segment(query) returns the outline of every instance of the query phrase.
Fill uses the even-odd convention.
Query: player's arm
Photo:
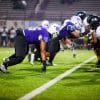
[[[71,31],[71,35],[75,38],[79,38],[80,36],[80,31],[76,30],[72,32]]]
[[[91,42],[94,43],[98,42],[97,41],[96,34],[95,30],[90,30],[91,34],[92,34],[92,38]]]
[[[63,41],[64,45],[68,45],[67,44],[71,45],[72,42],[71,39],[66,37],[67,38]]]
[[[70,32],[71,38],[79,38],[80,36],[80,31],[77,30],[75,26],[71,25],[70,25],[67,27],[69,32]]]

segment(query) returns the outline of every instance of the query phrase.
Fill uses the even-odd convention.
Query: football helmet
[[[96,29],[98,25],[99,27],[100,24],[100,17],[96,16],[90,16],[87,20],[89,24],[92,29]]]
[[[77,11],[76,16],[79,16],[83,21],[86,16],[86,12],[84,11],[79,11],[81,12],[78,12]]]
[[[45,27],[47,30],[49,26],[49,21],[47,20],[43,20],[42,23],[42,27]]]
[[[51,34],[53,38],[58,36],[60,28],[60,25],[56,24],[57,23],[52,23],[49,28],[48,30],[50,34]]]
[[[90,21],[93,16],[94,18],[94,15],[88,15],[87,17],[87,21],[90,25]]]
[[[91,17],[92,17],[94,16],[90,14],[84,18],[83,23],[84,26],[88,26],[89,25],[89,21]]]
[[[80,17],[78,16],[72,16],[71,18],[71,22],[75,25],[78,30],[80,30],[82,27],[82,21]]]

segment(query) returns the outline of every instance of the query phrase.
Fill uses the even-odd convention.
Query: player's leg
[[[97,61],[98,60],[96,64],[96,68],[97,66],[99,69],[100,65],[100,40],[97,40],[97,43],[94,44],[94,50],[97,57]]]
[[[34,62],[35,60],[36,62],[39,58],[41,61],[40,49],[40,45],[39,44],[36,44],[32,45],[30,54],[29,55],[29,61],[33,66]]]
[[[46,54],[46,42],[45,41],[41,39],[40,42],[40,51],[42,62],[42,71],[45,72],[46,72],[46,57],[47,59]]]
[[[5,69],[9,66],[15,65],[21,63],[25,57],[28,52],[28,45],[23,35],[17,35],[15,39],[15,54],[9,57],[10,59],[6,62],[5,62],[1,65],[0,66],[1,71],[4,72],[5,72]],[[2,69],[5,68],[4,70]]]
[[[53,61],[57,53],[58,51],[59,53],[60,47],[59,38],[57,37],[55,38],[50,41],[49,49],[50,57],[49,55],[48,65],[52,66],[53,65]]]
[[[34,44],[30,45],[29,48],[28,59],[31,65],[32,64],[33,66],[34,62],[33,64],[34,60],[34,51],[35,47]]]
[[[96,64],[96,68],[97,66],[99,69],[100,65],[100,48],[96,48],[95,51],[96,57],[97,55],[97,60],[98,60]]]

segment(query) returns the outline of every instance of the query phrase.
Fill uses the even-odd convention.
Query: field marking
[[[37,95],[41,93],[56,83],[62,79],[70,74],[75,71],[79,68],[92,60],[96,58],[96,56],[94,56],[90,58],[85,61],[84,62],[79,64],[75,66],[69,70],[66,71],[55,78],[41,86],[32,91],[24,96],[19,98],[18,100],[29,100],[36,96]]]

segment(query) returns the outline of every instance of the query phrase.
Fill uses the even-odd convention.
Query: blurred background
[[[70,17],[74,15],[79,11],[85,11],[90,14],[95,14],[100,15],[100,0],[0,0],[0,45],[6,46],[9,45],[13,46],[13,44],[9,43],[13,41],[14,40],[8,41],[7,38],[3,44],[2,38],[1,36],[4,31],[3,38],[8,35],[6,34],[12,34],[11,37],[14,37],[15,32],[16,28],[22,27],[20,28],[34,27],[41,24],[41,21],[47,19],[45,20],[49,20],[51,22],[55,22],[59,24],[61,24],[65,19],[69,19]]]

